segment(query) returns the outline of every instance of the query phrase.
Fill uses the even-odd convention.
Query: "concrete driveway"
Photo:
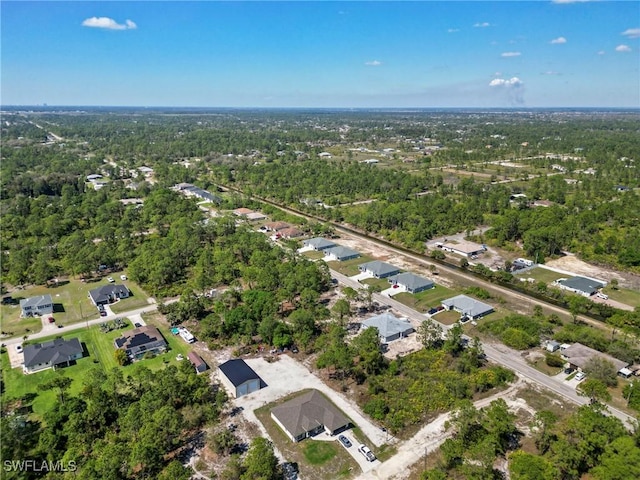
[[[347,277],[349,278],[358,282],[359,282],[362,280],[370,278],[373,278],[373,275],[371,273],[367,272],[363,272],[351,277]]]
[[[406,292],[406,288],[405,288],[401,286],[395,287],[397,288],[391,287],[386,289],[380,292],[380,295],[388,297],[398,294],[402,292]]]
[[[374,424],[362,414],[354,401],[335,391],[324,383],[301,364],[287,355],[279,355],[279,360],[272,363],[266,362],[263,358],[245,359],[246,363],[263,379],[268,387],[235,400],[235,405],[243,407],[246,414],[264,405],[277,400],[289,394],[306,389],[313,388],[322,392],[358,426],[374,445],[380,446],[395,439],[389,435],[386,436],[379,426]],[[250,421],[254,419],[256,415],[251,415]]]

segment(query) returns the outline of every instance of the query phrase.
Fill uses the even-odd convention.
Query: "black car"
[[[345,436],[344,435],[340,435],[338,438],[338,439],[342,445],[346,448],[350,448],[352,445],[352,444],[349,439]]]

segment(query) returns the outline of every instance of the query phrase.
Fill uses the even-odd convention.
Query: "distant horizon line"
[[[136,105],[75,105],[25,104],[10,104],[4,105],[0,104],[0,110],[9,109],[27,109],[43,108],[50,109],[55,108],[72,109],[143,109],[147,110],[162,109],[214,110],[339,110],[343,111],[366,110],[448,110],[640,110],[640,106],[541,106],[507,106],[503,107],[495,106],[488,107],[468,106],[424,107],[395,106],[389,107],[377,107],[373,106],[363,107],[347,107],[333,106],[329,107],[307,106],[182,106],[156,105],[152,106]]]

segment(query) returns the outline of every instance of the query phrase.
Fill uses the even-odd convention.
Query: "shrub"
[[[562,367],[564,364],[564,360],[558,356],[547,353],[545,357],[545,362],[548,366],[553,367]]]

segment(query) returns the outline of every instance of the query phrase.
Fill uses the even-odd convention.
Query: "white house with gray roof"
[[[406,272],[390,277],[388,281],[392,285],[398,285],[410,293],[417,293],[434,287],[434,282],[428,279],[421,277],[410,272]]]
[[[321,237],[317,237],[310,239],[302,241],[304,246],[313,248],[313,250],[320,251],[338,246],[333,242]]]
[[[489,305],[464,295],[459,295],[442,301],[442,305],[448,310],[454,310],[461,313],[463,317],[467,317],[474,320],[493,312],[494,308]]]
[[[400,272],[400,268],[390,264],[377,260],[369,262],[359,265],[358,267],[361,272],[370,274],[376,278],[385,278],[396,274]]]
[[[558,280],[556,284],[559,288],[577,293],[583,296],[588,297],[598,292],[598,290],[604,287],[605,283],[586,277],[576,276],[571,278]]]
[[[36,296],[20,300],[21,316],[23,317],[40,316],[53,313],[53,303],[51,295],[47,294],[47,295]]]
[[[361,256],[360,253],[350,248],[339,245],[324,250],[327,261],[344,261],[357,258]]]
[[[415,331],[411,323],[405,319],[398,318],[390,313],[386,312],[384,313],[370,318],[362,322],[361,329],[371,328],[372,327],[377,329],[381,342],[386,343],[405,337]]]

